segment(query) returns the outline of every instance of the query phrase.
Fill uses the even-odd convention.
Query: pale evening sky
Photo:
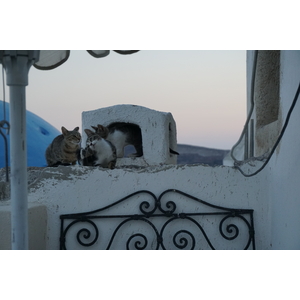
[[[69,129],[79,126],[81,131],[81,112],[119,104],[134,104],[165,112],[171,112],[176,122],[178,143],[222,149],[230,149],[237,141],[243,128],[246,117],[246,51],[196,50],[159,50],[141,51],[131,55],[121,55],[112,51],[106,58],[94,58],[85,51],[73,50],[67,62],[54,70],[46,71],[38,70],[32,67],[29,73],[29,84],[27,88],[27,109],[41,117],[58,129],[64,126]]]

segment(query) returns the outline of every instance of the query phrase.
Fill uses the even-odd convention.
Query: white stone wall
[[[28,239],[28,244],[29,250],[42,250],[47,249],[47,207],[43,204],[29,203],[28,208],[28,232],[29,230]],[[0,201],[0,250],[11,250],[11,208],[10,201]]]
[[[263,175],[266,179],[261,187],[264,191],[257,189],[258,193],[265,194],[262,198],[263,203],[268,210],[264,212],[269,216],[270,238],[270,245],[266,245],[271,249],[300,249],[300,238],[299,234],[300,222],[300,203],[299,199],[300,189],[299,181],[300,177],[300,163],[299,158],[300,140],[298,137],[300,117],[300,101],[299,99],[293,111],[287,128],[281,141],[265,169],[258,175],[253,178]],[[300,80],[300,51],[281,51],[280,58],[279,120],[276,128],[269,128],[265,138],[276,131],[277,138],[286,120],[288,112],[294,99]],[[250,89],[253,63],[254,55],[254,51],[248,51],[247,56],[247,87],[248,109],[250,109]],[[272,138],[273,142],[269,145],[272,149],[276,138]],[[253,118],[256,119],[255,108]],[[252,173],[257,169],[252,168]]]
[[[199,165],[191,166],[169,166],[168,165],[144,168],[130,168],[109,170],[100,168],[84,167],[78,166],[41,169],[41,173],[37,180],[30,187],[29,202],[38,205],[44,205],[47,209],[47,249],[59,249],[60,220],[59,216],[62,214],[77,213],[91,211],[105,206],[139,190],[148,190],[158,196],[167,189],[177,189],[215,205],[233,208],[255,209],[254,215],[256,235],[256,245],[258,249],[268,249],[270,243],[268,206],[265,198],[263,184],[265,178],[261,176],[248,180],[244,178],[235,170],[229,167],[213,167]],[[123,214],[129,214],[136,210],[135,204],[127,204],[122,206],[118,213]],[[187,203],[183,206],[187,209],[194,209],[191,204]],[[108,232],[111,226],[108,224]]]
[[[272,242],[272,249],[300,249],[300,237],[299,233],[300,223],[300,186],[299,182],[300,178],[300,162],[299,157],[300,141],[299,137],[300,119],[300,98],[298,101],[292,113],[290,121],[280,144],[273,156],[266,171],[268,174],[268,195],[271,205]],[[281,51],[281,56],[280,103],[280,107],[282,118],[282,125],[285,122],[288,111],[290,108],[300,81],[300,51]]]

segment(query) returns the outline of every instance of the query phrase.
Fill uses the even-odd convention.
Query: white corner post
[[[11,237],[13,250],[28,250],[28,203],[27,158],[26,120],[26,94],[25,89],[28,84],[28,73],[30,68],[38,59],[39,55],[39,51],[24,50],[24,51],[9,50],[2,53],[2,63],[6,72],[6,82],[9,87],[10,101],[10,161],[11,179],[10,183],[11,187]]]

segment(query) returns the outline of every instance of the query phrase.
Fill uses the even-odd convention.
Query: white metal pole
[[[12,250],[28,250],[28,204],[27,195],[28,191],[27,172],[27,152],[26,129],[26,99],[25,88],[28,84],[28,73],[31,66],[38,57],[39,51],[4,51],[2,62],[6,72],[7,78],[6,82],[10,89],[10,155],[11,177],[11,216]]]
[[[24,249],[28,249],[28,221],[27,184],[27,153],[26,130],[26,111],[25,90],[25,86],[10,86],[10,138],[10,149],[11,181],[11,204],[12,208],[11,213],[12,231],[11,239],[12,237],[12,249],[17,250]]]

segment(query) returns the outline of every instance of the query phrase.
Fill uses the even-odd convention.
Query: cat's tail
[[[85,149],[79,148],[81,149],[77,149],[76,154],[78,163],[80,164],[78,165],[83,165],[83,161],[86,156],[86,154],[87,150]]]
[[[175,151],[170,148],[169,149],[169,150],[171,154],[180,155],[179,153]]]

